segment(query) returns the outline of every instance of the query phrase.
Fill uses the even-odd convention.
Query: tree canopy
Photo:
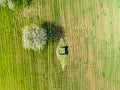
[[[12,0],[0,0],[0,5],[3,6],[8,6],[8,8],[13,10],[14,9],[14,5]]]
[[[52,40],[53,42],[57,42],[62,38],[64,38],[65,34],[64,36],[64,32],[63,27],[53,22],[45,22],[42,24],[42,28],[44,28],[46,30],[47,34],[47,36],[48,40]]]
[[[24,48],[29,49],[37,50],[38,49],[42,49],[43,47],[46,43],[47,37],[46,30],[42,28],[39,28],[37,25],[33,24],[29,24],[31,25],[26,25],[23,29],[23,44]]]

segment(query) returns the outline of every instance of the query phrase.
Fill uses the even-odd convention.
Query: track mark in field
[[[95,80],[93,76],[93,71],[90,65],[88,66],[87,77],[89,85],[89,90],[95,90]]]
[[[73,7],[75,8],[74,13],[70,6],[68,6],[63,10],[61,10],[60,19],[59,17],[59,22],[61,25],[62,26],[65,28],[66,40],[67,40],[69,45],[70,45],[70,47],[74,48],[73,50],[72,48],[73,52],[75,48],[74,47],[79,45],[82,40],[84,42],[85,39],[88,38],[88,31],[94,31],[92,28],[92,24],[90,23],[91,21],[90,16],[88,14],[90,13],[85,13],[83,16],[80,11],[77,11],[81,8],[79,7]],[[77,56],[79,54],[75,52]]]
[[[97,89],[102,90],[106,89],[107,90],[118,90],[114,88],[117,88],[109,83],[111,82],[105,81],[104,82],[103,78],[99,77],[98,75],[100,75],[101,72],[102,74],[103,68],[103,62],[102,61],[98,61],[95,66],[94,68],[93,65],[93,59],[94,61],[93,55],[94,57],[93,52],[93,46],[90,44],[88,44],[88,68],[86,76],[87,79],[89,84],[88,84],[89,86],[89,90],[96,90]],[[98,74],[97,74],[98,77],[97,79],[94,75],[96,69],[97,70],[99,71],[97,72]]]
[[[87,77],[90,89],[91,90],[95,90],[95,79],[93,73],[92,65],[93,59],[93,48],[91,44],[88,44],[88,66]]]

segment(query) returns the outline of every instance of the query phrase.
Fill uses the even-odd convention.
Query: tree
[[[23,38],[22,36],[23,40],[23,44],[24,48],[29,49],[37,50],[38,49],[42,49],[43,47],[46,43],[47,37],[46,30],[42,28],[40,28],[36,25],[35,24],[31,24],[29,25],[28,25],[23,28],[23,33],[22,31],[23,35]]]
[[[53,22],[45,22],[42,24],[42,28],[44,28],[47,32],[47,34],[48,40],[52,40],[53,42],[57,42],[62,38],[64,38],[65,34],[64,36],[64,32],[63,27]]]
[[[0,5],[2,6],[6,6],[6,0],[0,0]]]
[[[3,6],[8,6],[10,10],[11,8],[13,10],[14,9],[14,5],[12,1],[13,0],[0,0],[0,5]]]

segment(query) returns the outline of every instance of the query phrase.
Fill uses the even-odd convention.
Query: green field
[[[6,7],[0,6],[0,90],[120,90],[120,1],[118,0],[33,0],[31,4],[27,7],[25,0],[21,0],[21,4],[15,3],[15,10],[13,11]],[[69,49],[68,59],[66,67],[63,71],[60,63],[56,56],[56,52],[57,44],[50,41],[48,43],[43,50],[37,51],[29,50],[25,50],[22,45],[22,28],[28,24],[33,23],[40,25],[46,21],[49,22],[53,22],[63,27],[65,34],[65,39]]]

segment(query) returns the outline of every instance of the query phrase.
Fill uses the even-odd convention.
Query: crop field
[[[6,6],[0,6],[0,90],[120,90],[120,0],[27,0],[32,2],[27,5],[25,0],[16,0],[18,2],[14,3],[15,0],[12,0],[15,5],[15,10],[11,10]],[[23,47],[22,42],[22,28],[28,24],[34,23],[40,26],[45,22],[52,22],[62,27],[65,35],[64,39],[65,39],[68,46],[68,58],[67,63],[63,72],[60,62],[57,58],[56,53],[56,49],[59,42],[48,41],[47,45],[41,50],[37,51],[31,50],[27,50]]]

